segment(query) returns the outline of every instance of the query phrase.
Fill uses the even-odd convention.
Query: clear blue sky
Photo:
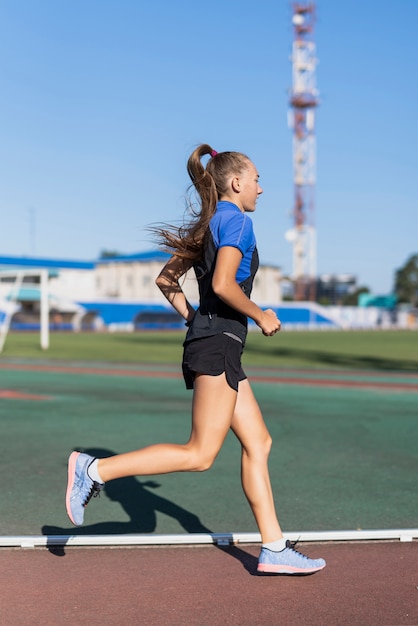
[[[256,162],[264,192],[253,217],[262,262],[275,264],[290,274],[292,250],[283,233],[291,226],[290,212],[293,206],[292,137],[287,125],[288,89],[291,85],[291,5],[287,0],[213,0],[209,3],[186,0],[74,0],[65,3],[54,0],[2,0],[0,10],[0,254],[41,256],[91,260],[104,248],[129,253],[152,248],[145,226],[155,221],[172,221],[182,217],[188,180],[184,164],[197,143],[208,142],[218,150],[242,150]],[[394,273],[418,247],[417,155],[418,137],[418,77],[418,0],[317,0],[316,42],[318,59],[317,80],[321,103],[317,113],[317,160],[316,219],[318,234],[318,271],[353,273],[375,293],[386,293],[392,289]]]

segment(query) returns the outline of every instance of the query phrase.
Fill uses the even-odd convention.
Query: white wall
[[[65,269],[59,269],[59,277],[54,277],[49,280],[49,289],[50,293],[59,298],[70,300],[94,300],[97,296],[96,287],[95,270]]]
[[[333,318],[344,328],[360,329],[373,328],[390,328],[394,326],[401,328],[406,328],[410,326],[408,315],[401,313],[397,313],[395,319],[390,312],[384,309],[375,307],[339,306],[326,306],[325,308]]]
[[[128,262],[118,261],[114,262],[110,261],[105,263],[100,263],[93,269],[59,269],[57,276],[49,278],[49,293],[59,301],[92,301],[113,299],[128,302],[166,303],[165,298],[155,284],[155,280],[163,266],[163,262],[158,261],[142,262],[134,261]],[[281,286],[281,273],[278,268],[269,266],[260,266],[254,282],[252,299],[261,306],[277,306],[282,301]],[[182,280],[181,284],[190,302],[195,304],[199,301],[198,288],[193,269]],[[13,287],[13,283],[0,283],[0,297],[6,298]]]
[[[111,298],[122,300],[126,302],[133,301],[140,301],[154,303],[166,303],[165,298],[155,284],[155,280],[163,266],[163,262],[108,262],[103,264],[99,264],[96,269],[96,296],[98,300]],[[268,266],[261,266],[257,274],[254,284],[252,299],[262,306],[269,305],[276,305],[281,302],[280,269]],[[191,303],[198,303],[198,289],[193,269],[183,279],[181,285]]]

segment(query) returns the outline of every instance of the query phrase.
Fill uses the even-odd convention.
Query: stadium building
[[[0,256],[0,338],[10,328],[14,330],[37,330],[47,324],[50,330],[89,330],[130,331],[155,328],[172,329],[184,328],[184,321],[170,306],[154,283],[169,254],[156,250],[129,255],[122,255],[90,261],[69,260],[32,257]],[[274,308],[284,327],[288,329],[373,328],[394,327],[393,310],[372,301],[365,306],[322,306],[314,302],[283,302],[281,291],[286,289],[286,282],[277,266],[261,265],[255,279],[252,298],[263,308]],[[332,282],[334,294],[337,290],[339,295],[354,288],[355,277],[347,275],[336,281],[323,280],[323,286],[328,288]],[[193,271],[184,277],[183,288],[190,302],[195,306],[198,301],[198,290]],[[407,313],[400,311],[394,324],[398,327],[411,327]]]
[[[41,293],[41,272],[47,273],[47,285],[50,329],[87,330],[131,330],[143,328],[162,327],[179,328],[183,326],[183,321],[170,307],[154,281],[169,255],[157,250],[129,255],[123,255],[91,261],[78,261],[29,257],[0,256],[0,312],[10,311],[10,306],[14,305],[11,321],[11,329],[31,330],[39,328]],[[261,306],[277,308],[281,303],[281,273],[278,267],[262,265],[255,279],[253,297]],[[197,284],[192,270],[184,279],[183,287],[189,300],[195,305],[198,301]]]

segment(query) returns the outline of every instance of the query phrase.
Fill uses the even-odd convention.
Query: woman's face
[[[239,195],[240,207],[243,212],[254,212],[256,208],[256,202],[258,197],[263,191],[259,184],[259,174],[254,164],[250,160],[246,169],[237,176],[240,191]]]

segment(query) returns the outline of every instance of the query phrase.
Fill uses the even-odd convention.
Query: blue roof
[[[15,270],[23,267],[40,269],[47,268],[74,269],[92,270],[95,266],[95,262],[91,262],[74,260],[52,259],[30,257],[4,256],[0,256],[0,266],[12,266]]]
[[[114,257],[110,257],[102,258],[98,259],[97,264],[115,263],[122,262],[128,262],[135,261],[139,262],[162,261],[166,261],[171,255],[168,253],[157,249],[145,252],[142,252],[125,255],[119,255]]]
[[[0,266],[8,266],[14,269],[27,268],[41,269],[46,268],[92,270],[99,264],[119,263],[136,261],[139,262],[149,262],[151,261],[164,262],[170,257],[169,253],[156,249],[149,251],[117,256],[116,257],[102,258],[92,261],[85,261],[77,260],[20,256],[0,256]]]

